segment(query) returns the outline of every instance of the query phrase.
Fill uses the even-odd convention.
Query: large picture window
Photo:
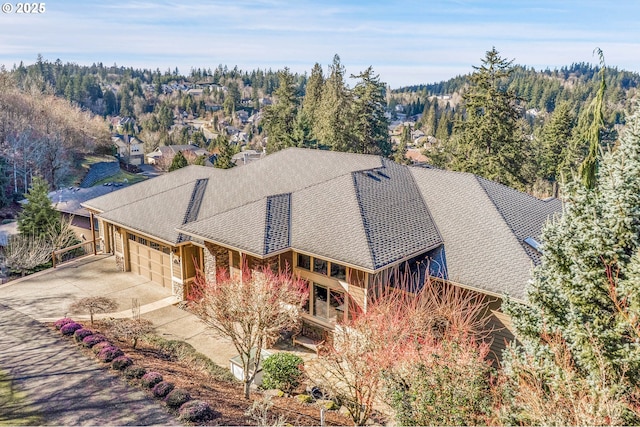
[[[345,297],[343,292],[336,291],[313,282],[313,291],[312,295],[313,303],[313,315],[321,319],[330,323],[334,323],[342,321],[344,317],[345,303]]]

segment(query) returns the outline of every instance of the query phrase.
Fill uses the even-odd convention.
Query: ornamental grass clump
[[[57,330],[58,330],[63,326],[69,323],[76,323],[70,318],[65,318],[67,317],[60,319],[55,322],[54,325],[56,329]]]
[[[163,377],[162,376],[159,372],[151,371],[152,372],[148,372],[142,376],[141,381],[143,386],[147,388],[151,388],[162,381],[163,381]]]
[[[218,412],[213,410],[207,402],[196,400],[192,400],[185,403],[180,407],[179,414],[179,420],[194,423],[200,423],[207,422],[222,415]]]
[[[108,339],[104,336],[99,334],[94,334],[83,338],[82,342],[85,347],[92,348],[97,344],[102,342],[106,342],[107,340]]]
[[[92,331],[88,329],[81,328],[81,329],[76,330],[73,335],[76,342],[80,343],[83,342],[84,338],[93,335],[93,331]]]
[[[112,362],[116,357],[124,356],[124,352],[120,348],[113,346],[105,346],[98,354],[98,359],[106,363]]]
[[[72,322],[71,322],[61,326],[60,331],[63,335],[68,336],[70,336],[74,334],[76,330],[82,329],[82,325],[78,323]]]
[[[134,366],[127,366],[129,367],[125,368],[124,373],[125,378],[130,379],[139,379],[143,377],[147,372],[145,368],[144,367]]]
[[[191,400],[191,397],[188,391],[184,389],[177,388],[173,390],[169,393],[165,399],[167,406],[173,409],[177,409],[187,402]]]
[[[153,387],[152,392],[155,397],[159,398],[163,398],[167,396],[174,388],[175,387],[173,383],[168,382],[164,381],[161,381]]]
[[[122,371],[133,364],[133,360],[132,359],[128,357],[123,355],[124,356],[119,356],[114,359],[113,360],[111,365],[112,369],[120,371]]]

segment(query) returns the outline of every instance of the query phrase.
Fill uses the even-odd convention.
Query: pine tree
[[[169,172],[185,167],[189,164],[187,160],[184,156],[182,152],[183,151],[178,151],[178,153],[173,157],[172,162],[169,168]]]
[[[344,68],[340,62],[339,56],[335,54],[330,70],[329,76],[325,82],[323,88],[319,111],[317,118],[317,126],[314,126],[314,133],[321,145],[335,151],[354,151],[353,140],[351,133],[353,127],[351,101],[351,95],[344,82]]]
[[[502,58],[494,48],[487,52],[481,66],[474,67],[475,71],[470,78],[470,88],[464,95],[464,105],[466,109],[466,119],[458,123],[455,130],[455,139],[456,153],[452,158],[451,168],[457,170],[471,172],[513,187],[522,188],[524,184],[521,169],[523,165],[524,151],[528,150],[528,143],[520,131],[519,121],[521,114],[518,108],[518,99],[513,90],[506,88],[506,81],[513,71],[512,62]]]
[[[640,385],[640,341],[638,317],[639,290],[640,208],[640,107],[628,123],[615,151],[606,153],[602,159],[595,187],[589,188],[576,181],[568,185],[564,193],[567,197],[564,215],[544,229],[542,237],[542,264],[534,270],[534,281],[528,293],[528,305],[520,305],[512,302],[505,305],[507,313],[511,315],[519,338],[533,357],[546,357],[551,365],[554,359],[540,338],[547,333],[559,333],[567,343],[577,368],[591,382],[605,381],[609,384],[626,381],[635,386]]]
[[[228,138],[224,137],[226,136],[219,135],[216,141],[219,153],[214,163],[214,167],[224,169],[229,169],[236,166],[232,158],[235,152],[233,148],[230,144]]]
[[[403,126],[403,130],[400,139],[399,143],[396,148],[393,157],[395,162],[401,164],[409,164],[410,162],[406,156],[408,144],[410,143],[411,139],[411,130],[409,126]]]
[[[391,144],[388,130],[389,122],[385,114],[385,85],[379,81],[379,75],[375,75],[371,66],[358,75],[352,75],[351,78],[357,78],[361,80],[355,85],[353,92],[353,133],[355,144],[352,151],[364,154],[376,154],[386,156],[391,155]]]
[[[318,110],[320,106],[322,96],[323,86],[325,82],[321,65],[319,63],[315,63],[306,85],[305,94],[302,103],[302,109],[308,121],[312,124],[317,123],[319,114]],[[315,134],[315,130],[312,129],[312,134]]]
[[[569,150],[571,146],[572,132],[574,125],[574,118],[568,103],[562,101],[552,114],[548,122],[544,124],[540,134],[541,152],[540,166],[542,177],[552,183],[557,182],[559,178],[563,175],[567,178],[571,177],[568,158],[570,158]]]
[[[275,103],[265,109],[262,121],[262,126],[266,130],[268,138],[267,147],[267,152],[272,153],[291,146],[296,145],[292,140],[294,125],[297,113],[297,108],[296,87],[294,77],[286,67],[283,71],[279,72],[279,87],[274,91]]]
[[[39,239],[50,239],[51,230],[56,230],[60,228],[60,215],[53,207],[51,201],[48,196],[49,188],[48,184],[42,177],[34,176],[31,187],[25,196],[27,203],[23,205],[23,211],[19,214],[17,223],[20,233],[29,237]]]

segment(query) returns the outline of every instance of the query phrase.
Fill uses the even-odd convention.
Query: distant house
[[[128,135],[112,135],[112,142],[116,147],[118,159],[125,163],[138,166],[144,164],[144,143],[135,137]]]
[[[187,159],[192,158],[194,159],[199,156],[204,155],[209,156],[209,152],[207,150],[192,144],[187,145],[179,145],[161,146],[152,152],[146,155],[147,163],[153,165],[157,165],[165,169],[170,166],[174,156],[179,152],[182,152]]]
[[[237,112],[236,110],[236,115],[237,119],[241,121],[245,125],[248,121],[249,116],[247,111],[243,110],[238,110]]]
[[[265,151],[246,150],[232,156],[232,161],[238,166],[246,165],[261,159],[266,155]]]

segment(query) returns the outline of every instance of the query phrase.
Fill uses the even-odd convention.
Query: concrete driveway
[[[140,306],[141,317],[151,320],[156,327],[156,333],[168,339],[178,339],[190,343],[199,351],[223,367],[229,367],[229,359],[237,354],[230,341],[213,335],[196,316],[176,306],[177,301],[171,294],[171,289],[165,288],[133,273],[117,271],[114,256],[104,255],[86,257],[63,265],[57,268],[41,272],[0,286],[0,303],[41,322],[54,321],[67,315],[78,320],[88,319],[88,316],[70,313],[68,307],[74,300],[89,296],[104,296],[114,299],[119,305],[118,311],[102,317],[132,317],[132,303],[135,299]]]

